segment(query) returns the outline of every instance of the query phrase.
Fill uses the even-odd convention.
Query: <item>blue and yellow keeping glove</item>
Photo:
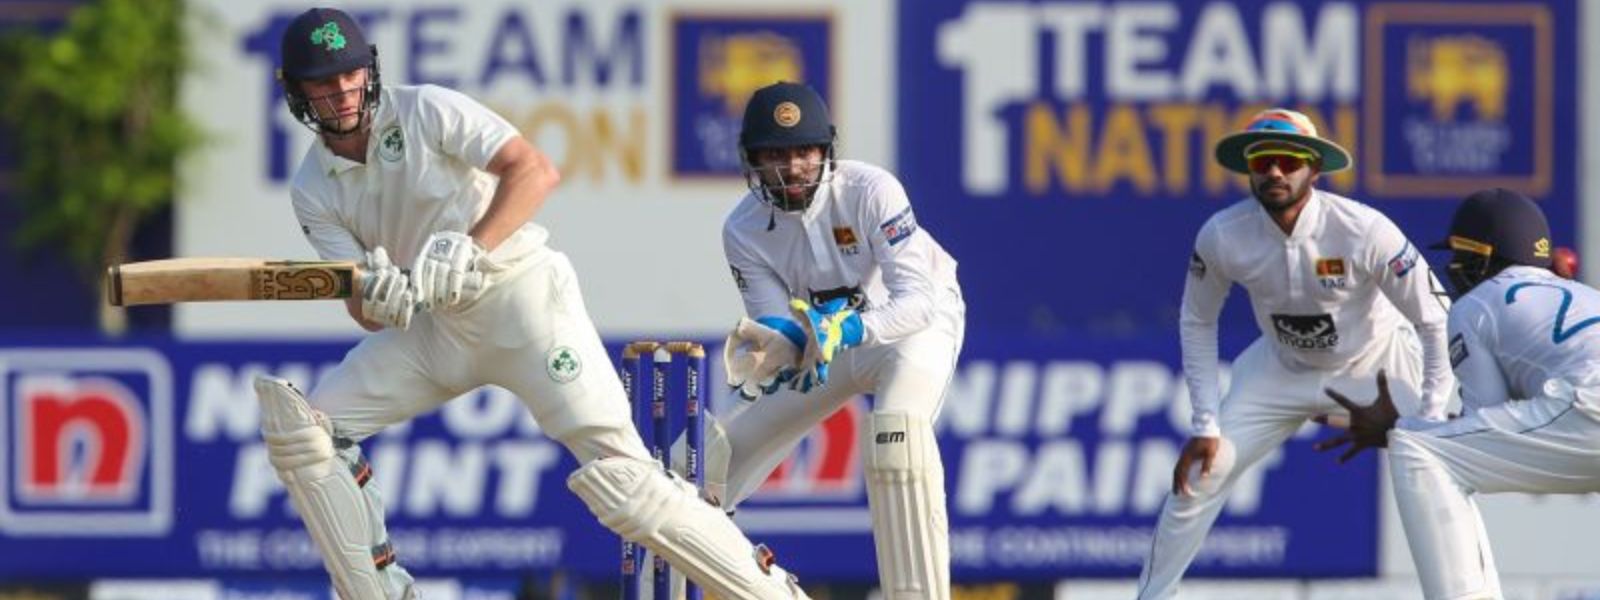
[[[839,351],[859,345],[864,337],[864,329],[859,313],[846,307],[846,299],[838,298],[816,307],[801,299],[792,299],[790,303],[791,312],[807,334],[806,346],[800,364],[810,366],[809,372],[795,378],[795,386],[803,382],[808,386],[825,384],[828,378],[828,367]]]

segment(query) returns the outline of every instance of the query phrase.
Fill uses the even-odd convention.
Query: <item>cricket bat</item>
[[[356,291],[360,275],[356,261],[310,261],[223,257],[189,257],[118,264],[108,267],[106,286],[109,303],[114,306],[126,306],[200,301],[291,300],[347,299]]]

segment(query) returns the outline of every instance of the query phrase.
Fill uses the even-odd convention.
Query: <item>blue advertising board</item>
[[[1366,202],[1389,215],[1419,246],[1443,237],[1455,202],[1473,189],[1497,185],[1517,189],[1539,200],[1550,217],[1556,245],[1575,245],[1577,227],[1577,11],[1575,2],[1494,3],[1334,2],[1063,2],[938,0],[899,14],[898,169],[925,226],[962,262],[961,277],[969,295],[971,327],[1026,335],[1113,338],[1151,334],[1174,337],[1184,269],[1196,232],[1209,215],[1238,200],[1249,200],[1243,177],[1221,170],[1212,157],[1214,143],[1263,107],[1286,106],[1308,113],[1322,134],[1353,152],[1354,169],[1320,178],[1319,187]],[[1242,302],[1234,302],[1224,314],[1223,328],[1254,329]]]
[[[831,99],[833,73],[830,58],[833,30],[832,16],[824,12],[811,15],[775,15],[731,11],[725,14],[701,12],[675,13],[670,18],[674,70],[668,77],[671,93],[671,175],[676,178],[741,176],[742,160],[738,155],[738,138],[745,104],[754,91],[775,81],[807,82],[826,99]]]
[[[251,380],[269,372],[307,386],[338,361],[348,343],[135,341],[120,343],[11,340],[0,351],[0,431],[0,579],[47,578],[322,576],[319,561],[266,457]],[[1065,576],[1136,577],[1166,491],[1189,413],[1173,344],[1024,342],[1005,336],[972,335],[938,427],[947,476],[954,576],[959,580],[1053,580]],[[421,577],[482,577],[559,571],[583,580],[610,580],[618,571],[618,539],[603,529],[564,485],[576,463],[560,445],[542,436],[523,405],[503,389],[483,389],[445,403],[437,410],[363,442],[387,508],[391,534],[401,560]],[[1309,450],[1309,429],[1243,479],[1195,568],[1196,575],[1370,576],[1377,571],[1377,479],[1372,459],[1341,467]],[[828,419],[740,510],[735,518],[753,538],[776,548],[785,564],[812,581],[871,581],[877,576],[857,444],[870,403],[862,398]],[[81,560],[86,556],[116,556],[117,560]]]

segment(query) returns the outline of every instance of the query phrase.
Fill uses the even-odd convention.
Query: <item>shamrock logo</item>
[[[312,31],[310,38],[314,45],[323,45],[328,52],[337,51],[346,47],[346,38],[343,36],[337,23],[330,21]]]
[[[569,347],[561,346],[551,350],[547,360],[547,370],[551,378],[558,383],[567,383],[576,379],[581,372],[581,362],[576,352]]]
[[[391,125],[381,134],[378,152],[380,157],[386,161],[393,162],[400,160],[403,156],[404,148],[404,141],[401,129],[396,125]]]

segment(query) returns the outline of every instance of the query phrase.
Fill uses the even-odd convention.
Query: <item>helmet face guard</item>
[[[785,180],[784,169],[777,165],[763,165],[757,162],[755,157],[757,149],[747,149],[742,154],[746,184],[758,199],[782,211],[803,211],[808,207],[818,188],[832,180],[834,169],[834,145],[831,140],[825,144],[819,145],[822,149],[822,156],[816,180],[808,182],[795,182],[805,189],[804,199],[793,199],[785,191],[794,184]]]
[[[1446,268],[1446,274],[1452,288],[1454,298],[1459,298],[1484,281],[1498,273],[1505,265],[1486,254],[1481,254],[1463,250],[1455,250]]]

